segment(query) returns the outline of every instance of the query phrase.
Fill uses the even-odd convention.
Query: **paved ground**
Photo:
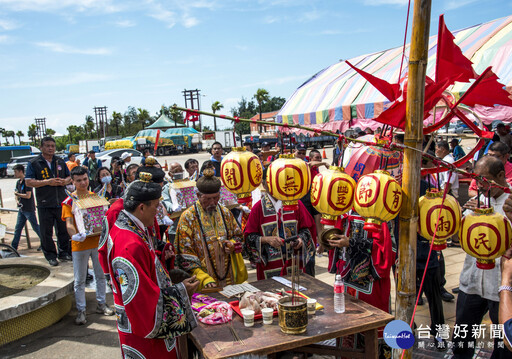
[[[61,321],[50,327],[32,335],[0,348],[0,358],[112,358],[119,357],[120,353],[114,317],[107,317],[93,313],[96,305],[93,289],[87,289],[88,323],[84,326],[79,327],[72,324],[77,311],[73,309]],[[449,248],[444,251],[446,263],[446,277],[448,290],[458,286],[459,275],[464,261],[465,253],[459,248]],[[14,203],[12,192],[14,185],[14,179],[0,179],[0,188],[2,192],[5,207],[14,208]],[[333,276],[327,272],[327,257],[323,256],[316,260],[317,278],[329,284],[333,284]],[[20,243],[20,254],[30,256],[42,256],[42,253],[37,251],[38,239],[30,230],[33,248],[29,250],[23,237]],[[416,348],[414,352],[414,358],[451,358],[450,352],[441,353],[425,349]],[[427,304],[418,308],[415,321],[417,325],[430,325],[430,319]],[[455,302],[443,303],[446,322],[452,328],[455,318]],[[13,231],[16,220],[16,213],[0,213],[0,222],[7,224],[8,230]],[[162,163],[167,159],[168,163],[175,160],[182,163],[190,156],[175,156],[159,159]],[[203,153],[194,156],[201,163],[210,156]],[[490,358],[489,352],[482,351],[476,358]],[[249,280],[255,277],[255,271],[251,269]],[[391,292],[393,304],[395,296],[394,285]],[[12,238],[12,234],[5,237],[7,244]],[[327,148],[326,152],[329,157],[332,152],[332,148]],[[64,263],[68,267],[72,272],[72,264]],[[490,323],[489,318],[486,318],[486,323]],[[111,304],[111,296],[107,296]]]

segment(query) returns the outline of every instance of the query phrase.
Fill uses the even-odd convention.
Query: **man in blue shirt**
[[[202,174],[207,165],[212,164],[215,170],[215,176],[217,177],[221,177],[221,166],[223,150],[222,144],[219,142],[214,142],[211,151],[212,155],[209,161],[205,161],[202,166],[201,169],[200,173]]]

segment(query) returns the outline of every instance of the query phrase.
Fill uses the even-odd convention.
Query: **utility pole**
[[[98,138],[99,139],[101,138],[100,133],[100,129],[103,134],[103,138],[107,137],[106,136],[107,113],[107,108],[108,107],[105,106],[101,107],[94,107],[97,130]],[[98,126],[99,123],[99,128]]]
[[[37,136],[39,140],[46,136],[46,118],[36,118],[35,121],[37,133]]]
[[[409,62],[405,133],[404,145],[405,145],[402,183],[403,195],[403,203],[400,213],[399,253],[397,291],[396,296],[396,318],[409,324],[411,320],[416,296],[416,248],[418,221],[418,205],[421,174],[421,155],[423,136],[423,128],[425,84],[425,79],[428,56],[428,47],[431,7],[431,0],[414,1],[414,8]],[[412,348],[404,351],[403,358],[410,359],[412,355]],[[394,349],[394,357],[399,358],[401,350]],[[418,152],[409,148],[416,148]]]
[[[183,93],[185,100],[185,108],[195,109],[196,110],[200,110],[200,90],[197,89],[193,90],[185,90],[181,92]],[[199,132],[203,131],[202,130],[202,118],[200,114],[199,116]],[[190,105],[188,104],[189,102],[190,100]]]

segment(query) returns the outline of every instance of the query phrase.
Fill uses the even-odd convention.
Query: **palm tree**
[[[15,146],[15,132],[11,130],[12,131],[7,131],[6,134],[7,137],[12,137],[13,139],[13,143]]]
[[[46,135],[49,136],[54,136],[56,132],[56,131],[50,128],[47,128],[46,131]]]
[[[37,126],[35,124],[31,124],[28,129],[27,135],[31,138],[33,144],[35,144],[36,141],[35,141],[37,134]]]
[[[217,113],[216,112],[224,107],[219,101],[215,101],[211,106],[211,107],[213,114]],[[214,131],[217,131],[216,119],[215,115],[214,118]]]
[[[142,130],[144,130],[145,126],[147,123],[147,122],[151,120],[151,116],[149,114],[148,110],[140,108],[137,109],[139,112],[137,116],[138,116],[138,120],[141,124],[142,126]]]
[[[260,115],[259,120],[262,121],[262,106],[264,102],[268,102],[270,98],[269,99],[269,94],[267,90],[260,88],[259,88],[254,96],[253,96],[256,100],[259,106],[259,113]],[[259,131],[261,134],[262,130],[262,126],[260,123],[259,127]]]
[[[111,124],[115,126],[116,130],[116,135],[119,136],[119,126],[121,123],[123,117],[122,114],[115,111],[113,111],[112,116]]]
[[[16,132],[16,136],[17,136],[19,140],[19,144],[21,145],[21,137],[25,136],[24,135],[24,133],[20,130]]]
[[[87,139],[88,138],[92,137],[92,133],[94,130],[95,125],[93,117],[91,115],[87,115],[85,118],[85,123],[84,128]],[[99,133],[101,132],[99,131],[101,130],[97,129],[98,138],[100,137]]]

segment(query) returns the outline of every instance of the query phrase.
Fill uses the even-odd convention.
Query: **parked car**
[[[39,155],[26,155],[28,156],[23,156],[15,157],[11,158],[10,162],[7,164],[7,168],[6,172],[8,177],[13,177],[14,175],[14,166],[18,164],[20,164],[24,166],[26,172],[27,165],[30,160],[38,156]]]
[[[102,152],[96,153],[96,158],[102,161],[102,166],[109,168],[113,157],[118,157],[120,158],[123,153],[126,152],[130,153],[132,155],[130,163],[140,164],[142,160],[143,156],[141,152],[133,149],[113,149]],[[83,164],[84,160],[81,160],[81,164]]]

